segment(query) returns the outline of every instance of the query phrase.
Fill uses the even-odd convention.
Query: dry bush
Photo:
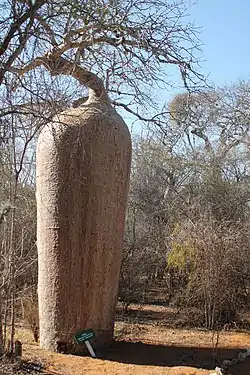
[[[34,336],[34,340],[37,342],[38,341],[39,333],[39,321],[38,306],[38,302],[36,297],[28,296],[23,299],[24,317],[24,319],[27,323]]]
[[[237,314],[246,303],[246,287],[249,280],[249,246],[248,242],[249,232],[249,228],[245,225],[238,223],[231,224],[227,222],[220,222],[204,217],[194,225],[188,222],[182,224],[175,232],[172,237],[172,249],[169,255],[169,266],[179,270],[180,277],[185,277],[187,282],[182,294],[182,301],[184,306],[188,307],[197,307],[203,312],[205,328],[212,329],[218,326],[237,320]]]
[[[178,317],[174,322],[174,326],[177,327],[199,327],[204,325],[204,315],[200,308],[193,307],[187,307],[189,308],[184,308],[179,312]]]

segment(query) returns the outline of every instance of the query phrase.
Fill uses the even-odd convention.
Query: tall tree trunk
[[[0,356],[2,356],[4,352],[4,347],[3,330],[3,304],[2,291],[0,291]]]
[[[38,291],[39,297],[40,340],[42,348],[56,350],[58,341],[72,341],[74,333],[79,329],[93,328],[96,334],[94,345],[101,345],[111,342],[113,335],[114,319],[120,267],[131,157],[131,141],[128,129],[122,119],[114,110],[106,97],[101,98],[94,95],[80,107],[65,112],[44,128],[39,138],[37,152],[37,238],[39,269]]]
[[[13,205],[11,217],[11,227],[10,231],[9,252],[9,290],[11,302],[10,321],[10,345],[9,349],[10,353],[14,353],[14,347],[15,325],[15,305],[16,291],[15,270],[16,266],[15,262],[16,250],[16,240],[15,236],[16,232],[15,218],[16,212],[15,205],[16,201],[17,187],[18,176],[17,176],[13,186],[12,197],[12,203]],[[15,150],[13,147],[14,151],[14,164],[16,168]],[[13,142],[14,144],[14,137]]]

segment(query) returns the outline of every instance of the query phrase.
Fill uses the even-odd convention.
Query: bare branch
[[[83,85],[87,86],[90,91],[90,95],[95,96],[104,100],[108,100],[108,96],[104,87],[102,80],[98,78],[95,74],[72,62],[62,57],[58,57],[53,55],[53,53],[48,53],[45,56],[37,58],[20,70],[16,72],[21,76],[30,71],[40,66],[44,66],[50,72],[52,76],[59,75],[70,75],[79,81]]]
[[[19,44],[15,50],[11,54],[6,63],[4,63],[0,70],[0,84],[2,83],[5,73],[9,70],[11,66],[14,61],[22,51],[26,45],[29,36],[29,32],[34,22],[34,18],[36,13],[46,2],[45,0],[37,0],[33,5],[29,3],[30,6],[22,16],[16,19],[14,19],[12,24],[10,27],[8,32],[0,46],[0,57],[6,52],[9,46],[17,31],[19,31],[21,26],[29,19],[31,19],[26,27],[24,32],[20,33],[19,38]]]

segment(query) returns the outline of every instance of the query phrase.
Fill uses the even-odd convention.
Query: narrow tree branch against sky
[[[42,65],[52,72],[51,67],[64,59],[64,63],[77,67],[78,72],[82,69],[96,75],[105,83],[105,87],[112,99],[123,105],[123,109],[130,108],[130,113],[139,114],[138,118],[150,118],[164,112],[159,107],[153,93],[169,86],[169,73],[172,67],[177,70],[182,78],[183,85],[191,89],[201,83],[202,77],[198,72],[197,66],[199,51],[199,41],[197,37],[197,30],[188,20],[186,16],[188,11],[189,2],[184,0],[173,1],[159,0],[107,0],[72,1],[66,0],[59,0],[44,2],[37,0],[34,5],[27,0],[12,1],[8,16],[12,17],[13,9],[18,16],[18,20],[14,19],[12,23],[19,22],[15,33],[6,33],[4,29],[0,30],[3,40],[8,40],[8,50],[3,50],[2,77],[7,74],[9,80],[14,75],[22,74]],[[58,73],[67,75],[69,71],[59,69]],[[2,25],[8,21],[7,16],[2,21]],[[164,122],[163,114],[158,122]],[[74,76],[72,68],[69,73]],[[87,84],[80,79],[82,84]],[[145,114],[141,114],[142,109]]]
[[[17,9],[17,2],[14,1],[11,8],[11,13],[13,13],[13,17],[5,35],[3,35],[2,43],[0,45],[0,57],[3,58],[0,71],[0,85],[2,82],[5,74],[11,67],[13,62],[15,61],[25,48],[27,43],[30,36],[31,31],[34,24],[36,14],[41,7],[46,3],[46,0],[36,0],[34,4],[30,1],[24,1],[25,8],[21,9]],[[3,25],[5,20],[3,19],[1,23]]]

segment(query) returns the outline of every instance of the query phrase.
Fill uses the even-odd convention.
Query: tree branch
[[[132,114],[138,118],[140,120],[146,122],[157,123],[155,124],[159,125],[159,122],[158,117],[162,115],[166,114],[169,112],[164,112],[156,115],[150,118],[148,118],[141,116],[138,112],[134,111],[127,105],[123,103],[113,100],[112,103],[113,105],[122,107],[123,108],[128,112]]]
[[[47,53],[45,56],[34,59],[31,63],[26,65],[23,69],[16,71],[21,76],[30,71],[40,66],[44,66],[48,70],[52,76],[61,75],[70,75],[79,81],[79,83],[89,88],[89,97],[96,97],[105,101],[108,101],[108,95],[104,87],[102,80],[93,73],[82,67],[62,57],[57,57],[57,49],[56,52]]]
[[[11,66],[14,61],[21,53],[25,46],[29,36],[29,32],[33,25],[34,21],[35,15],[38,9],[42,7],[46,2],[45,0],[37,0],[34,5],[29,8],[21,17],[15,20],[11,26],[0,47],[0,57],[6,52],[10,45],[11,41],[15,36],[16,33],[25,22],[30,18],[30,21],[27,26],[24,32],[19,34],[19,44],[15,50],[11,54],[6,63],[3,63],[3,67],[0,70],[0,85],[3,81],[4,76],[6,71],[10,70]]]
[[[2,56],[6,51],[12,39],[22,24],[23,24],[27,21],[30,16],[31,12],[33,14],[37,12],[37,10],[43,6],[46,2],[46,0],[37,0],[33,6],[26,11],[21,17],[14,21],[10,27],[10,28],[1,45],[0,52],[0,56]]]
[[[212,151],[213,153],[213,149],[211,144],[208,138],[203,132],[201,129],[197,128],[192,130],[191,129],[191,133],[204,140],[205,144],[205,148],[209,151],[211,152]]]

